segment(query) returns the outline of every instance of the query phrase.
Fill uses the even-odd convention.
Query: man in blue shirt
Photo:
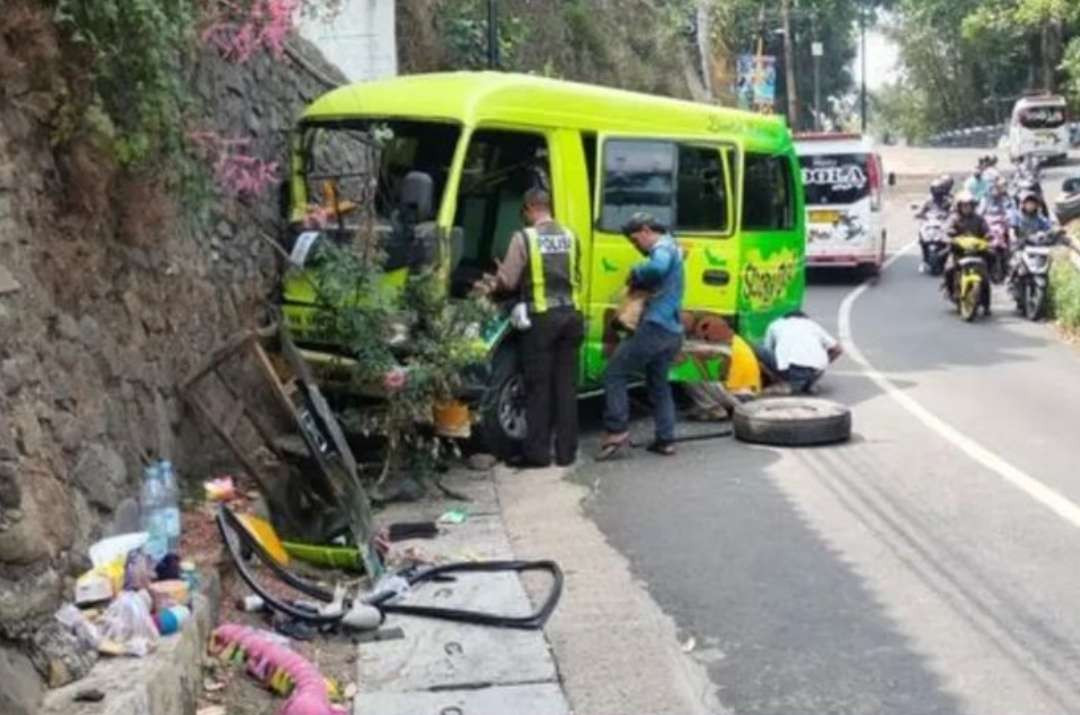
[[[621,230],[647,258],[632,267],[628,281],[631,288],[648,290],[651,294],[635,332],[619,345],[609,362],[605,378],[605,423],[606,433],[598,458],[608,459],[629,443],[629,417],[628,384],[634,375],[644,373],[648,390],[654,406],[655,440],[648,450],[667,456],[674,454],[675,405],[667,375],[682,346],[683,332],[681,313],[685,280],[682,254],[675,240],[660,223],[647,213],[639,212],[634,214]]]

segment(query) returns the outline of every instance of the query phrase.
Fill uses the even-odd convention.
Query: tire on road
[[[850,410],[844,406],[829,400],[807,397],[784,397],[780,398],[768,398],[736,406],[733,418],[734,433],[737,438],[746,442],[779,446],[811,446],[838,443],[850,440],[852,423]]]

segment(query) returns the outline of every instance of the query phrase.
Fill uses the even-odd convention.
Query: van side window
[[[707,147],[679,145],[678,152],[677,211],[676,230],[691,232],[725,232],[729,230],[726,178],[720,151],[715,147]]]
[[[791,167],[787,156],[747,153],[745,161],[745,170],[743,182],[743,230],[754,231],[788,230],[794,228],[794,197]]]
[[[596,161],[597,139],[595,133],[582,132],[581,138],[588,182],[589,217],[591,222],[595,216],[594,207],[596,183],[596,174],[597,170]]]
[[[604,167],[602,205],[600,225],[603,230],[615,232],[636,212],[647,211],[663,224],[670,226],[674,217],[675,172],[676,158],[675,146],[672,142],[640,140],[609,140],[604,143]]]

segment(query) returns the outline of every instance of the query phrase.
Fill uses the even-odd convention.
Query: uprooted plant
[[[345,246],[323,245],[309,273],[316,296],[314,322],[321,340],[332,344],[351,360],[343,363],[349,374],[349,392],[379,397],[360,408],[344,410],[343,418],[349,429],[364,435],[383,437],[386,447],[379,484],[391,475],[408,474],[422,482],[432,480],[435,466],[446,456],[459,453],[456,441],[439,436],[432,426],[435,408],[454,402],[463,386],[463,373],[486,356],[480,329],[494,314],[494,307],[482,298],[448,301],[445,278],[436,266],[412,270],[401,287],[393,288],[383,265],[383,254],[367,245],[369,241],[358,236],[356,242]]]

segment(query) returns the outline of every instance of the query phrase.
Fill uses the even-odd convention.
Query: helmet
[[[1035,202],[1037,206],[1042,204],[1041,199],[1038,194],[1033,191],[1028,190],[1022,192],[1019,198],[1021,211],[1029,200]]]
[[[958,208],[964,204],[968,204],[973,207],[977,204],[977,200],[972,192],[967,189],[963,190],[956,196],[955,203]]]
[[[951,191],[953,183],[951,177],[945,176],[941,176],[934,180],[930,185],[930,192],[933,197],[937,198],[941,198],[948,195]]]

